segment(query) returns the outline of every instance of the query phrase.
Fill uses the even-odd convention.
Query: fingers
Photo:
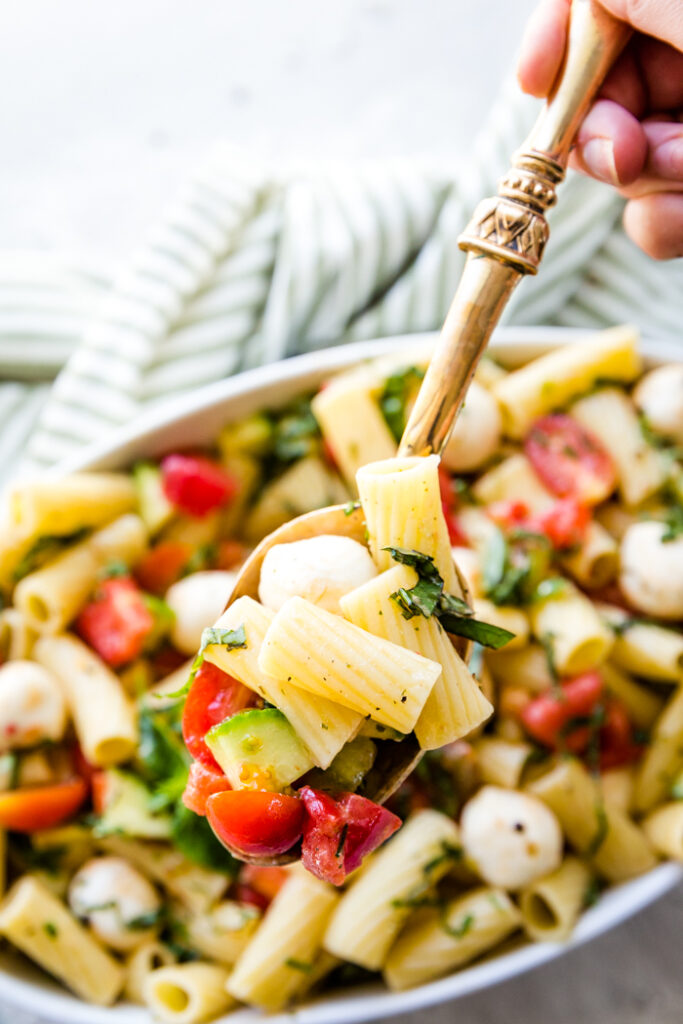
[[[650,35],[670,44],[679,50],[683,50],[683,21],[680,0],[601,0],[602,5],[612,12],[617,17],[628,22],[637,30],[645,34]]]
[[[518,67],[518,79],[522,90],[539,98],[547,95],[558,72],[564,53],[568,24],[570,0],[543,0],[527,24],[522,43]]]
[[[670,259],[683,256],[683,193],[659,193],[632,200],[627,203],[624,214],[624,226],[627,233],[635,243],[651,257],[658,260]]]
[[[643,171],[648,157],[648,144],[644,127],[630,112],[611,100],[599,100],[590,110],[578,133],[572,161],[572,165],[598,179],[618,187],[634,182]]]
[[[636,40],[635,53],[648,98],[648,106],[650,110],[673,110],[683,106],[683,53],[656,40],[644,38]],[[679,10],[679,21],[683,24],[683,10]]]
[[[683,124],[676,121],[667,121],[651,120],[643,123],[643,129],[648,145],[648,155],[645,170],[646,174],[668,181],[683,183]]]

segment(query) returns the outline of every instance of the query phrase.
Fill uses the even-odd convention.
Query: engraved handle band
[[[608,71],[630,36],[628,25],[614,18],[594,0],[572,0],[568,42],[563,64],[540,117],[500,185],[498,195],[480,202],[458,243],[468,254],[464,271],[400,445],[400,455],[423,454],[442,451],[482,353],[513,289],[525,274],[536,274],[550,232],[544,214],[556,201],[556,186],[563,180],[570,149],[579,126]]]

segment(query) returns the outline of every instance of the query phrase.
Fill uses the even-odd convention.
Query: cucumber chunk
[[[283,714],[275,708],[244,710],[212,728],[206,736],[206,742],[217,761],[225,773],[233,789],[264,789],[274,791],[281,791],[309,770],[314,763],[310,753]]]
[[[151,535],[157,534],[172,518],[176,510],[164,494],[159,466],[152,463],[140,462],[133,467],[133,476],[134,484],[137,494],[139,513]]]
[[[119,834],[141,838],[156,839],[169,839],[172,831],[172,818],[168,813],[153,814],[148,805],[152,794],[142,780],[127,772],[116,769],[107,769],[102,784],[104,791],[104,808],[95,827],[95,833],[99,836]]]

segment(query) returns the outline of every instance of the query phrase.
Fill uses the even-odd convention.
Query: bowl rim
[[[564,943],[531,943],[486,959],[449,976],[403,992],[390,992],[379,984],[334,992],[288,1012],[268,1017],[271,1024],[327,1024],[353,1024],[420,1009],[457,998],[494,985],[549,962],[615,927],[673,889],[683,878],[683,866],[665,862],[644,875],[607,891],[596,906],[585,912],[569,940]],[[253,399],[253,409],[281,389],[292,396],[297,390],[314,386],[330,374],[382,355],[434,345],[437,333],[427,332],[352,343],[309,353],[247,371],[162,402],[133,421],[51,468],[47,474],[54,479],[71,472],[124,467],[129,459],[155,448],[162,450],[164,437],[173,428],[200,423],[237,399]],[[0,999],[4,1004],[58,1024],[151,1024],[147,1009],[124,1003],[108,1008],[85,1003],[45,976],[29,980],[7,971],[4,966],[0,968]],[[500,328],[495,334],[489,351],[504,361],[523,361],[550,349],[591,336],[596,330],[555,327]],[[681,352],[671,343],[646,338],[640,345],[647,362],[682,361]],[[222,1016],[215,1024],[244,1024],[264,1018],[259,1012],[245,1007]],[[231,421],[227,408],[221,422]]]

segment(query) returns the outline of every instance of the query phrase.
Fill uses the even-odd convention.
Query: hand
[[[607,78],[597,100],[582,123],[570,161],[571,166],[615,187],[628,199],[623,221],[628,234],[644,251],[657,260],[683,256],[683,6],[680,0],[599,0],[608,11],[632,25],[636,32]],[[566,42],[570,0],[543,0],[531,19],[524,37],[518,71],[519,82],[524,91],[543,98],[549,92],[560,66]]]

